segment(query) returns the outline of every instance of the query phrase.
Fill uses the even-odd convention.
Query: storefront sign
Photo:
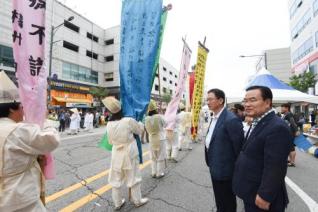
[[[57,88],[70,89],[76,90],[87,91],[87,92],[91,89],[88,87],[83,86],[72,84],[71,84],[60,82],[51,81],[50,83],[52,87],[53,86]]]

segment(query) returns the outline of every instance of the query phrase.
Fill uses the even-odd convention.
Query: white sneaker
[[[158,179],[159,179],[165,176],[165,174],[163,173],[160,174],[155,177]]]
[[[115,210],[120,210],[125,203],[125,199],[122,199],[121,201],[121,205],[116,207],[115,206]]]
[[[135,207],[140,207],[146,204],[147,202],[148,204],[149,199],[147,198],[141,198],[139,202],[138,203],[134,203]]]

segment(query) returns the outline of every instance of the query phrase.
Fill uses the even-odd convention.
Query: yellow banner
[[[197,61],[195,69],[195,79],[193,95],[192,112],[192,137],[194,140],[197,134],[197,129],[199,118],[200,111],[202,106],[202,100],[204,88],[205,71],[206,67],[206,62],[207,58],[208,50],[200,44],[198,50]]]

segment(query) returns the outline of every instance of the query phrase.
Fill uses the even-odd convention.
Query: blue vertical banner
[[[137,121],[141,121],[149,103],[152,86],[152,73],[155,63],[157,51],[159,47],[159,42],[160,28],[162,9],[162,0],[123,0],[122,4],[121,23],[120,63],[119,65],[120,77],[120,89],[123,114],[126,117],[134,117]],[[140,140],[136,135],[139,152],[140,162],[142,162],[142,153]]]

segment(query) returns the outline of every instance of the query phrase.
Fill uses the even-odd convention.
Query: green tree
[[[89,94],[91,94],[100,101],[100,100],[108,95],[108,90],[106,88],[102,87],[92,87],[89,92],[91,93]]]
[[[303,74],[297,75],[292,75],[294,76],[290,77],[290,81],[289,85],[298,90],[303,92],[307,92],[309,87],[314,87],[316,80],[315,81],[316,74],[312,73],[314,72],[308,71],[310,72],[304,72]]]

